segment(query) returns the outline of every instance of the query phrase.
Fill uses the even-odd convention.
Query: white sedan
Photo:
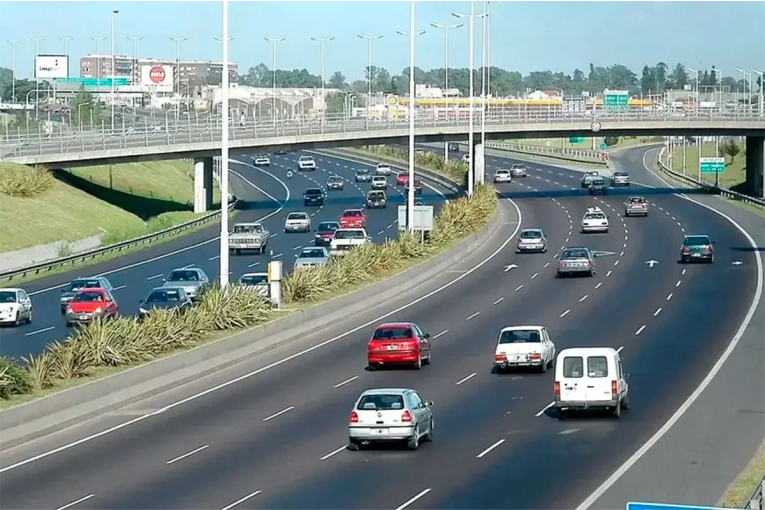
[[[498,169],[494,175],[494,183],[507,183],[512,181],[512,175],[510,170],[506,169]]]
[[[23,289],[15,288],[4,288],[0,290],[0,324],[10,324],[17,326],[25,322],[32,323],[32,303],[30,297]]]
[[[553,365],[556,353],[556,348],[549,336],[547,328],[542,326],[527,325],[506,327],[501,330],[495,351],[495,359],[494,364],[498,372],[502,372],[512,368],[531,367],[543,372]]]
[[[260,154],[255,157],[253,161],[255,166],[270,166],[271,164],[270,158],[268,155]]]

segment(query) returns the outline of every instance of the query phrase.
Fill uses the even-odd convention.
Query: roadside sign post
[[[608,146],[605,142],[601,142],[599,146],[600,151],[606,151],[608,147]]]
[[[574,144],[580,144],[584,143],[585,139],[584,137],[569,137],[569,143]]]
[[[715,187],[719,189],[719,174],[725,172],[725,159],[722,157],[703,157],[699,159],[699,170],[700,174],[715,173]]]
[[[611,112],[626,112],[629,108],[629,91],[618,91],[605,89],[604,92],[603,101],[604,111]]]
[[[269,287],[269,296],[277,310],[281,309],[281,286],[283,269],[282,271],[282,261],[276,260],[272,260],[268,262],[268,268],[267,275]]]
[[[104,78],[100,79],[94,78],[63,78],[54,80],[57,83],[79,84],[85,86],[111,86],[113,80],[115,86],[126,86],[129,80],[125,77],[118,77],[116,78]]]

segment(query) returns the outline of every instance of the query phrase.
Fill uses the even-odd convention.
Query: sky
[[[491,65],[526,73],[546,69],[571,73],[577,67],[585,71],[591,61],[597,65],[625,64],[639,75],[643,65],[664,62],[672,68],[679,61],[692,68],[708,69],[715,65],[726,76],[742,77],[734,68],[765,70],[765,1],[742,2],[597,2],[495,1],[491,3]],[[73,2],[1,1],[0,6],[0,67],[11,68],[11,45],[6,40],[16,39],[16,69],[18,77],[32,77],[35,43],[30,39],[42,37],[39,54],[64,54],[63,36],[75,37],[69,44],[71,76],[78,76],[79,57],[96,51],[96,44],[90,37],[110,36],[112,10],[119,10],[115,26],[116,53],[132,55],[132,44],[126,36],[143,36],[138,45],[138,56],[175,59],[176,45],[169,37],[189,37],[182,44],[182,59],[222,60],[222,44],[214,39],[222,37],[222,2],[181,1]],[[325,68],[327,78],[338,69],[351,80],[361,79],[369,58],[367,42],[356,37],[360,33],[385,35],[374,44],[373,64],[396,74],[409,65],[409,38],[395,32],[410,30],[410,1],[278,2],[231,1],[229,5],[230,61],[237,63],[241,74],[261,62],[272,67],[272,46],[263,37],[287,37],[278,47],[277,64],[278,69],[306,68],[315,75],[320,73],[320,45],[309,37],[335,36],[334,40],[326,43]],[[470,1],[416,1],[416,28],[427,32],[416,39],[416,65],[427,70],[444,66],[444,30],[431,27],[431,23],[456,23],[452,11],[470,13]],[[463,27],[449,32],[449,67],[468,67],[468,19]],[[475,64],[480,65],[480,18],[475,25]],[[109,54],[111,40],[102,41],[102,53]],[[475,1],[476,14],[481,12],[485,2]]]

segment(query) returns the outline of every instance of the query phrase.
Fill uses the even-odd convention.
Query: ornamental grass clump
[[[40,166],[29,167],[12,163],[0,163],[0,193],[11,197],[24,198],[30,198],[43,194],[52,188],[55,182],[55,177],[47,168]]]

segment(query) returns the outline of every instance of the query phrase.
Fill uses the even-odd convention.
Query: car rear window
[[[593,213],[585,215],[585,219],[601,219],[601,220],[606,218],[605,214],[601,213]]]
[[[317,189],[309,189],[304,193],[307,195],[321,195],[323,192],[321,190]]]
[[[306,248],[301,251],[298,258],[324,258],[325,254],[324,250],[319,248]]]
[[[339,227],[337,223],[331,222],[320,223],[317,229],[319,231],[333,231],[338,229]]]
[[[180,297],[178,290],[155,290],[150,293],[146,300],[147,303],[174,302],[179,301]]]
[[[531,238],[533,239],[542,237],[541,231],[523,231],[521,234],[521,238],[527,238],[525,239]]]
[[[562,258],[569,258],[567,259],[576,258],[587,258],[587,251],[580,249],[570,249],[563,252]]]
[[[629,175],[625,172],[615,172],[615,176],[623,177]]]
[[[706,245],[710,244],[709,238],[705,236],[690,236],[690,237],[685,238],[683,245],[690,246]]]
[[[378,395],[366,395],[361,398],[357,407],[358,410],[399,410],[404,408],[404,401],[402,395],[389,395],[382,394]]]
[[[302,220],[306,219],[306,217],[305,213],[289,213],[287,217],[288,220]]]
[[[357,210],[352,210],[354,211],[345,211],[343,214],[343,216],[348,217],[358,217],[362,216],[361,212]]]
[[[563,361],[563,376],[566,378],[579,378],[583,377],[583,357],[565,357]]]
[[[587,360],[587,367],[588,377],[593,378],[601,378],[608,377],[608,367],[607,358],[604,356],[590,356]]]
[[[605,185],[605,181],[601,179],[593,179],[591,182],[592,185]]]
[[[541,343],[541,336],[538,330],[514,330],[512,331],[504,331],[501,333],[499,342],[500,344],[521,343]]]
[[[412,338],[413,332],[411,328],[407,327],[398,327],[396,328],[381,328],[376,330],[373,336],[373,340],[394,340],[407,339]]]

